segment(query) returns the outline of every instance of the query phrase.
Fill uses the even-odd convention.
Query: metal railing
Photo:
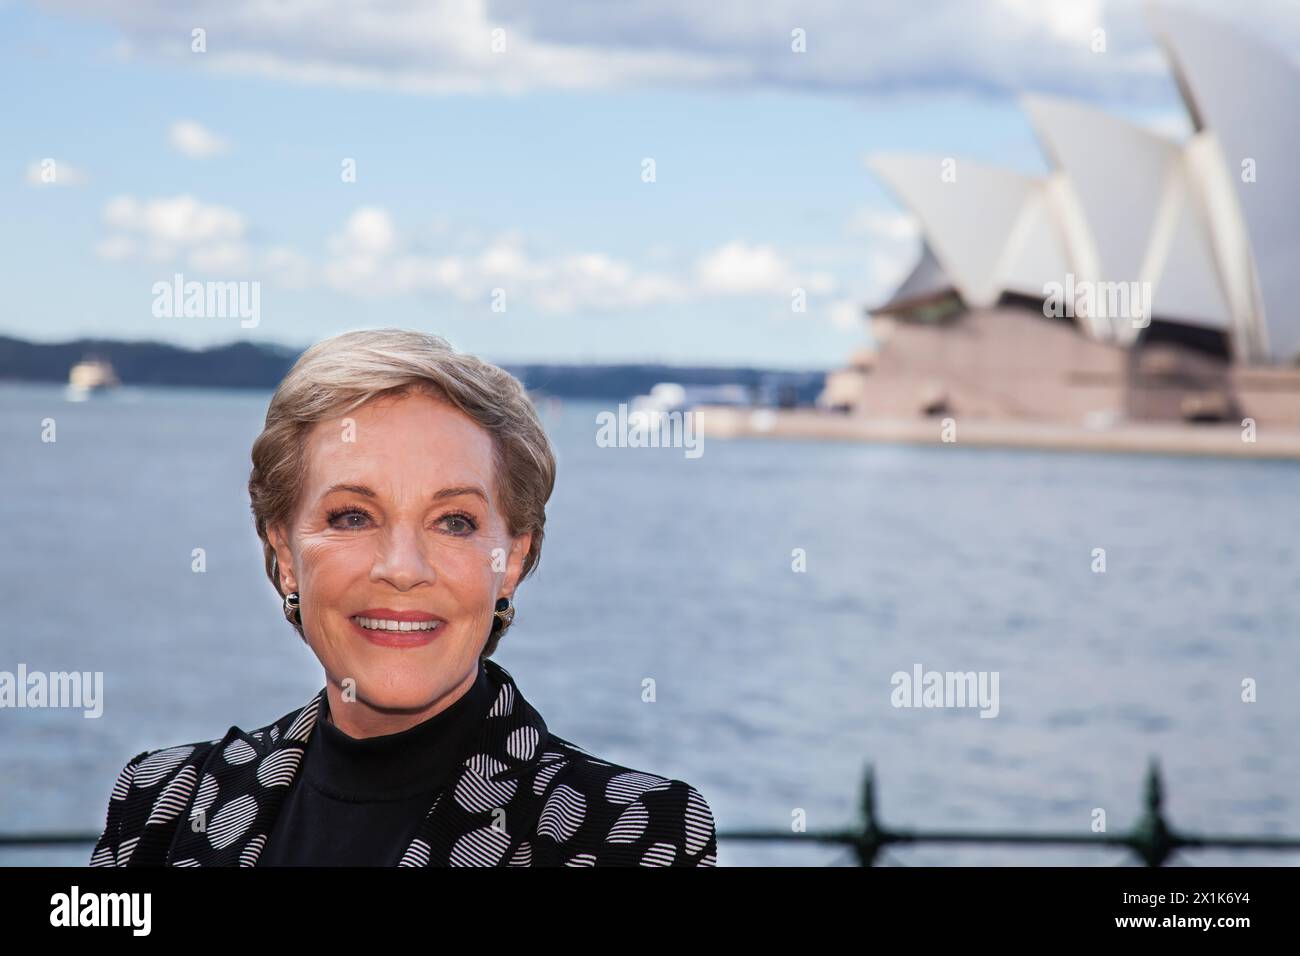
[[[922,844],[1095,847],[1100,848],[1125,848],[1135,853],[1148,867],[1163,866],[1176,851],[1187,849],[1270,850],[1300,850],[1300,838],[1263,836],[1206,836],[1177,831],[1168,824],[1162,813],[1164,787],[1157,762],[1152,758],[1146,775],[1143,812],[1131,830],[1116,834],[976,832],[940,830],[893,829],[882,825],[877,817],[874,770],[869,764],[865,770],[861,804],[861,819],[856,828],[815,832],[793,832],[766,830],[718,831],[719,841],[783,841],[839,845],[851,848],[860,866],[874,866],[883,850],[892,846]],[[98,833],[38,833],[0,834],[0,849],[70,845],[93,845],[100,838]]]
[[[798,832],[743,830],[719,831],[718,840],[739,841],[791,841],[845,846],[853,851],[860,866],[874,866],[883,850],[893,846],[925,843],[967,845],[1058,846],[1109,848],[1121,847],[1131,850],[1149,867],[1163,866],[1177,850],[1189,849],[1274,850],[1300,850],[1300,838],[1260,836],[1209,836],[1180,832],[1171,827],[1162,814],[1164,788],[1156,760],[1152,759],[1146,775],[1143,812],[1132,830],[1116,834],[1098,833],[1091,834],[1054,832],[1028,833],[898,829],[886,827],[879,821],[876,809],[874,772],[870,765],[866,767],[861,802],[861,819],[856,828],[815,832]]]

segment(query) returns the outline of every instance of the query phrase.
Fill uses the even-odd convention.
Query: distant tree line
[[[274,389],[301,352],[285,346],[242,342],[196,350],[159,342],[82,339],[59,343],[38,343],[0,335],[0,381],[67,383],[70,367],[91,357],[110,361],[123,385]],[[749,367],[699,366],[676,366],[668,364],[528,364],[504,364],[531,391],[566,398],[625,399],[648,392],[656,383],[669,381],[687,385],[739,384],[750,388],[756,399],[771,401],[775,395],[783,404],[810,404],[824,385],[825,372],[774,370]]]

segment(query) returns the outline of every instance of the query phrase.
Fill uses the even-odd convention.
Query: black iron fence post
[[[1164,787],[1157,761],[1152,757],[1145,777],[1143,811],[1131,830],[1119,834],[1045,832],[1041,833],[983,832],[893,829],[883,825],[878,818],[875,787],[876,781],[873,765],[865,766],[860,803],[860,820],[855,828],[844,830],[811,831],[806,833],[759,830],[719,831],[720,841],[789,841],[838,845],[850,848],[860,866],[874,866],[885,847],[904,844],[1001,845],[1014,846],[1085,846],[1095,848],[1123,848],[1133,851],[1148,867],[1164,866],[1176,851],[1183,849],[1278,850],[1300,850],[1300,838],[1255,836],[1244,837],[1189,835],[1174,830],[1164,819],[1162,807]]]

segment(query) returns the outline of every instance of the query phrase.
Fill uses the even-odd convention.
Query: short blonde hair
[[[506,371],[471,355],[455,351],[443,337],[416,331],[388,328],[348,332],[319,342],[302,354],[278,386],[268,408],[263,430],[253,444],[249,494],[257,533],[263,544],[266,572],[277,592],[283,597],[274,551],[266,529],[280,522],[287,526],[297,506],[305,469],[305,436],[316,423],[348,413],[374,398],[419,391],[450,403],[487,430],[493,439],[496,493],[511,536],[531,531],[532,539],[518,579],[522,582],[538,565],[544,533],[545,507],[554,487],[556,465],[550,443],[523,385]],[[488,657],[494,652],[500,635],[491,635],[481,656]],[[301,625],[294,625],[300,636],[306,639]]]

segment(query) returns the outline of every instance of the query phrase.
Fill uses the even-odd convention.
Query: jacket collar
[[[483,662],[495,691],[494,703],[462,754],[463,758],[428,810],[399,865],[457,865],[507,861],[528,852],[519,848],[535,822],[543,797],[541,782],[551,776],[543,770],[555,762],[541,759],[549,731],[540,714],[524,699],[508,670],[488,658]],[[169,866],[255,866],[286,795],[295,780],[320,711],[319,691],[305,706],[250,734],[234,726],[214,745],[200,767],[188,765],[157,798],[140,842],[147,842],[151,830],[175,821],[180,808],[189,803],[188,819],[179,821],[164,860]],[[528,784],[540,772],[535,785]]]

